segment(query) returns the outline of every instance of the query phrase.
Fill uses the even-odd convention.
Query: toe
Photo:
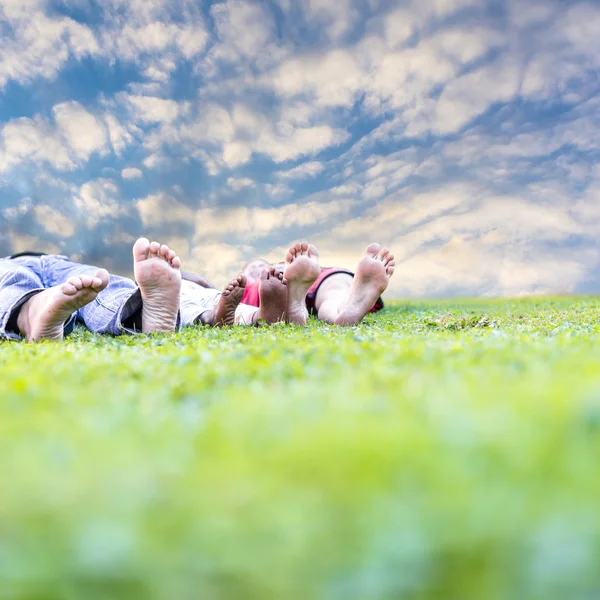
[[[366,249],[366,254],[371,256],[374,257],[378,254],[381,248],[381,246],[377,243],[371,243]]]
[[[380,250],[379,255],[379,260],[383,261],[384,263],[389,253],[390,252],[388,248],[384,248]]]
[[[180,269],[181,265],[181,261],[180,257],[176,255],[170,262],[171,266],[176,269]]]
[[[290,264],[293,262],[294,258],[294,256],[291,251],[286,255],[286,264]]]
[[[167,256],[167,260],[170,262],[177,256],[175,252],[175,251],[172,250],[170,248]]]
[[[149,256],[152,257],[157,257],[159,256],[160,248],[160,244],[157,242],[152,241],[150,245],[149,252]]]
[[[147,259],[149,253],[150,243],[147,238],[139,238],[135,243],[133,247],[133,251],[134,261],[139,262]]]
[[[82,275],[80,278],[82,283],[82,287],[91,287],[93,282],[93,277],[90,275]]]
[[[296,253],[297,254],[302,252],[302,244],[300,243],[296,243],[294,246]]]
[[[311,245],[313,244],[308,244],[308,252],[309,256],[318,257],[318,251],[316,247],[317,246]]]
[[[84,286],[81,278],[77,276],[76,276],[69,278],[66,282],[71,285],[77,290],[81,290]]]
[[[163,244],[163,245],[160,246],[160,256],[164,258],[166,260],[168,260],[168,257],[170,250],[168,246]]]
[[[75,295],[78,291],[78,289],[70,280],[66,282],[61,286],[61,291],[65,294],[70,296]]]
[[[389,253],[386,258],[386,264],[388,264],[395,259],[395,256],[393,254]]]
[[[99,269],[96,273],[94,279],[101,280],[99,285],[94,284],[93,287],[99,291],[103,289],[108,285],[109,281],[109,274],[107,270],[103,269]]]
[[[237,279],[231,281],[228,287],[231,291],[240,285],[237,280]]]
[[[306,254],[308,251],[309,247],[308,243],[304,242],[302,243],[301,244],[301,248],[302,254]]]
[[[238,276],[238,279],[239,287],[244,288],[246,287],[247,281],[246,277],[244,274],[240,274],[240,276]]]
[[[395,268],[392,266],[388,266],[386,270],[388,277],[390,277],[393,275]]]
[[[268,269],[264,268],[260,271],[259,275],[259,279],[263,280],[267,280],[269,277],[269,273]]]

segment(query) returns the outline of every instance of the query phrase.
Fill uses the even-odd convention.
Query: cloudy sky
[[[389,295],[406,296],[600,292],[600,6],[597,2],[534,0],[281,0],[205,2],[198,0],[0,0],[0,255],[30,249],[66,254],[125,274],[130,271],[130,246],[140,234],[173,245],[186,265],[221,284],[255,255],[280,260],[286,244],[307,238],[319,247],[324,264],[352,267],[369,241],[388,245],[399,258]]]

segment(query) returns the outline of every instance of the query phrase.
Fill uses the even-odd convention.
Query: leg
[[[340,273],[329,276],[322,282],[317,291],[315,299],[315,307],[317,311],[317,319],[331,324],[335,323],[338,316],[340,307],[347,296],[352,285],[353,279],[352,275],[348,273]]]
[[[179,318],[179,299],[181,280],[179,269],[181,262],[174,252],[166,246],[142,238],[136,242],[133,249],[134,261],[134,271],[137,283],[127,278],[111,275],[107,286],[94,300],[77,311],[77,316],[92,332],[118,335],[125,333],[164,331],[174,331]],[[74,263],[65,257],[48,257],[46,272],[46,284],[59,285],[69,277],[76,276],[82,277],[95,267]]]
[[[258,310],[255,314],[255,322],[262,321],[269,325],[284,320],[287,308],[288,297],[287,280],[285,280],[281,272],[272,267],[262,269],[259,275],[259,290],[260,306]]]
[[[154,242],[150,243],[146,238],[139,238],[133,246],[134,269],[135,277],[139,287],[142,300],[142,332],[147,333],[158,331],[167,332],[174,332],[178,324],[181,283],[181,259],[167,246]]]
[[[40,269],[32,269],[16,260],[12,260],[8,259],[0,259],[0,339],[21,339],[17,319],[24,304],[35,295],[44,291],[44,286],[39,273]],[[39,263],[39,258],[34,259]]]
[[[28,341],[37,341],[41,339],[63,339],[66,322],[81,308],[95,299],[98,295],[108,284],[108,272],[100,268],[95,275],[72,276],[64,283],[47,289],[31,298],[22,306],[17,319],[18,329],[23,332]]]
[[[200,315],[201,323],[215,327],[220,327],[232,325],[236,322],[236,311],[240,303],[243,296],[246,284],[246,277],[242,274],[233,279],[225,288],[221,294],[217,298],[218,301],[214,309],[205,312]]]
[[[77,320],[83,322],[90,331],[103,334],[120,335],[126,332],[135,333],[136,329],[141,329],[141,321],[142,299],[137,285],[131,279],[111,274],[108,277],[108,285],[89,303],[79,309],[76,314]],[[44,258],[45,262],[44,268],[45,282],[48,286],[56,286],[63,283],[73,276],[84,277],[97,270],[97,267],[76,263],[63,256],[49,256]]]
[[[339,325],[357,325],[373,307],[378,299],[388,286],[389,280],[393,273],[395,264],[394,257],[387,248],[381,249],[380,244],[371,244],[366,250],[365,254],[357,266],[354,278],[345,296],[338,305],[338,314],[332,322]]]
[[[11,337],[16,337],[22,332],[28,341],[37,341],[41,339],[62,339],[65,333],[66,325],[80,308],[95,298],[108,283],[108,272],[99,269],[95,274],[69,277],[65,282],[48,288],[45,278],[48,257],[29,257],[13,261],[1,260],[3,273],[0,288],[1,295],[0,304],[7,307],[3,312],[3,332],[12,333]]]
[[[315,246],[304,243],[298,243],[289,249],[286,259],[286,264],[284,276],[288,283],[288,299],[286,313],[286,320],[290,323],[305,325],[308,318],[308,311],[306,307],[306,296],[308,291],[320,274],[320,269],[318,261],[318,252]]]

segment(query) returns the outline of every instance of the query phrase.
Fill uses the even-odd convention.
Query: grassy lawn
[[[575,600],[600,599],[600,298],[398,303],[355,328],[344,329],[313,322],[305,329],[282,325],[267,329],[188,329],[174,336],[107,338],[78,331],[62,343],[0,343],[0,598],[47,599],[314,599]]]

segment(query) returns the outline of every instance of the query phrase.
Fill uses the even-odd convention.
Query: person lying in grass
[[[181,277],[181,259],[167,246],[140,237],[133,246],[133,264],[135,280],[109,274],[106,270],[73,262],[65,256],[25,253],[9,258],[0,259],[0,338],[21,339],[36,341],[43,339],[61,339],[73,330],[76,321],[80,321],[92,332],[119,335],[126,333],[174,332],[182,322],[180,313]],[[246,276],[240,275],[231,282],[219,296],[218,302],[212,307],[210,325],[233,324],[233,315],[242,297]]]
[[[350,271],[320,269],[316,247],[306,243],[295,244],[288,252],[283,273],[274,266],[261,269],[255,281],[247,288],[247,276],[243,273],[232,280],[222,292],[200,286],[202,279],[189,274],[182,286],[181,259],[167,246],[141,238],[133,245],[133,263],[135,280],[109,274],[106,270],[74,262],[64,256],[27,253],[0,260],[0,338],[37,340],[44,339],[61,339],[73,329],[76,321],[82,322],[91,332],[117,335],[128,333],[173,332],[179,326],[197,323],[220,326],[238,323],[253,324],[261,321],[269,324],[283,320],[304,326],[308,315],[307,300],[310,296],[319,317],[339,324],[357,324],[373,308],[395,269],[393,256],[375,244],[368,247],[353,281]],[[245,295],[251,302],[241,303]]]
[[[310,313],[327,322],[340,325],[353,325],[359,323],[365,315],[383,309],[383,303],[380,297],[387,287],[395,266],[394,257],[388,249],[374,243],[368,246],[354,273],[343,268],[323,268],[319,267],[318,252],[315,246],[302,241],[288,249],[285,262],[273,265],[261,259],[252,260],[243,268],[242,273],[246,280],[240,306],[236,309],[234,321],[240,324],[253,324],[261,320],[269,324],[280,321],[304,325]],[[210,303],[218,299],[219,293],[204,279],[192,274],[184,273],[181,307],[183,320],[189,323],[211,323]]]

